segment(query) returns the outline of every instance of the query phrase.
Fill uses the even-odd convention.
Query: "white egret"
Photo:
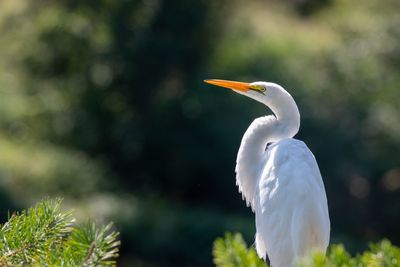
[[[221,80],[205,80],[206,83],[227,88],[258,101],[269,107],[274,114],[255,119],[244,134],[237,157],[236,168],[236,182],[243,197],[255,213],[256,223],[255,245],[259,257],[265,259],[267,254],[272,267],[283,267],[294,266],[297,260],[307,255],[314,250],[325,252],[329,242],[330,230],[330,223],[326,195],[322,178],[314,155],[302,141],[292,138],[299,131],[300,121],[300,116],[298,108],[291,95],[279,85],[267,82],[259,82],[249,83]]]

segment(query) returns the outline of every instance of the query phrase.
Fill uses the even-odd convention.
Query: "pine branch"
[[[13,214],[5,224],[0,227],[0,266],[19,266],[24,265],[39,266],[113,266],[116,264],[115,260],[118,256],[118,252],[121,241],[117,240],[119,234],[111,229],[113,225],[109,224],[98,229],[93,222],[89,222],[81,226],[72,225],[75,221],[71,211],[64,212],[60,212],[61,199],[51,200],[45,199],[34,207],[20,213]]]
[[[267,264],[257,256],[257,254],[254,248],[248,248],[241,234],[237,233],[234,234],[230,233],[226,233],[224,238],[219,238],[214,242],[213,249],[214,262],[217,267],[267,267]]]
[[[71,212],[59,213],[61,199],[55,200],[45,200],[41,202],[34,207],[20,213],[13,214],[9,219],[0,229],[0,262],[11,262],[15,264],[25,264],[34,263],[43,256],[44,253],[56,244],[60,244],[71,231],[74,220],[71,216]]]
[[[400,247],[393,246],[389,240],[385,239],[377,243],[373,243],[369,244],[369,250],[366,251],[353,257],[345,248],[342,244],[334,244],[330,246],[326,254],[319,252],[314,253],[304,258],[300,259],[297,266],[302,267],[333,267],[337,266],[348,267],[377,267],[379,266],[396,267],[400,266]],[[254,248],[248,248],[241,235],[237,233],[234,234],[226,233],[224,238],[219,238],[214,242],[213,251],[214,262],[217,267],[256,267],[267,266],[267,264],[258,258]]]

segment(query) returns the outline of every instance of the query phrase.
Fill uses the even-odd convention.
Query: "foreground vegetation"
[[[61,199],[45,199],[33,207],[18,213],[10,214],[7,222],[0,226],[0,266],[115,266],[120,244],[118,237],[119,233],[112,230],[111,224],[98,228],[92,221],[81,225],[77,225],[71,211],[60,211]],[[377,243],[369,243],[369,249],[360,254],[353,256],[348,252],[342,244],[331,245],[326,256],[318,253],[300,262],[298,266],[305,267],[342,266],[351,267],[400,266],[400,248],[393,246],[389,240],[383,240]],[[241,234],[227,232],[225,236],[214,241],[213,252],[214,264],[218,267],[266,267],[269,265],[259,258],[253,246],[248,247]]]
[[[111,266],[115,265],[115,259],[118,255],[120,242],[117,238],[119,234],[111,229],[111,224],[103,227],[96,227],[94,223],[88,222],[82,225],[76,225],[71,211],[61,212],[60,209],[61,199],[54,200],[44,200],[33,207],[18,213],[13,213],[5,224],[1,225],[0,232],[0,266],[107,266]]]
[[[373,243],[369,244],[369,249],[360,254],[353,256],[348,252],[342,244],[331,245],[326,256],[317,253],[308,259],[305,259],[299,263],[299,266],[306,267],[331,267],[335,266],[346,267],[371,267],[386,266],[388,267],[400,265],[400,248],[393,246],[389,240],[383,240],[377,243]],[[267,267],[268,265],[258,257],[254,247],[248,247],[240,233],[226,233],[224,238],[218,238],[214,243],[213,252],[214,262],[217,267]]]

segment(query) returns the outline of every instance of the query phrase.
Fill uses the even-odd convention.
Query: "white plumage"
[[[271,145],[265,153],[265,165],[260,171],[258,180],[256,184],[255,206],[256,222],[256,248],[260,258],[268,255],[273,266],[292,266],[295,260],[306,255],[313,249],[326,250],[329,240],[330,225],[324,186],[315,160],[311,152],[303,142],[295,139],[290,138],[281,140]]]
[[[290,94],[277,84],[264,82],[244,83],[220,80],[206,80],[206,82],[216,85],[229,88],[239,93],[254,99],[266,105],[273,111],[274,115],[257,118],[248,128],[243,137],[237,157],[236,174],[236,182],[247,204],[251,206],[256,218],[256,249],[259,256],[265,259],[268,254],[272,267],[287,267],[294,266],[299,259],[307,255],[314,250],[325,252],[329,242],[330,225],[326,195],[321,175],[317,163],[313,154],[303,142],[292,138],[298,131],[300,124],[300,115],[296,104]]]

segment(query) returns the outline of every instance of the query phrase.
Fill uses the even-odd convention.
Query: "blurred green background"
[[[286,0],[282,1],[174,0],[67,0],[57,1],[1,0],[0,7],[0,215],[2,223],[6,220],[8,211],[28,206],[46,196],[63,196],[65,208],[74,207],[82,219],[89,217],[101,222],[113,220],[120,231],[122,244],[119,266],[210,266],[212,241],[227,230],[243,232],[248,242],[252,242],[255,229],[253,216],[237,192],[234,170],[236,155],[242,135],[252,120],[269,112],[260,104],[230,92],[202,84],[204,78],[219,78],[243,81],[272,81],[283,85],[296,99],[302,115],[302,126],[297,138],[304,140],[316,156],[325,182],[332,225],[331,242],[343,242],[353,253],[365,248],[367,243],[386,237],[400,245],[400,2],[396,0]]]

